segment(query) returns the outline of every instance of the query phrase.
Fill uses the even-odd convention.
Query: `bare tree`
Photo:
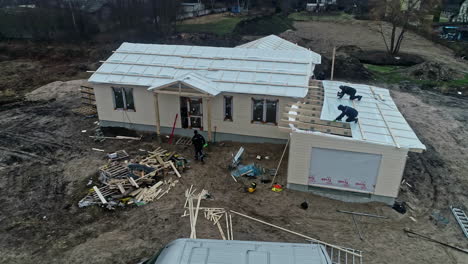
[[[152,14],[154,23],[158,32],[162,35],[166,35],[171,33],[175,31],[175,25],[177,16],[180,9],[180,0],[152,0]]]
[[[399,53],[405,34],[410,26],[413,25],[419,26],[423,24],[428,15],[433,14],[435,9],[439,7],[440,0],[383,0],[384,3],[377,5],[372,11],[373,16],[378,19],[390,23],[391,27],[390,36],[388,36],[388,32],[385,31],[381,22],[379,31],[383,39],[388,53],[393,56],[397,55]]]

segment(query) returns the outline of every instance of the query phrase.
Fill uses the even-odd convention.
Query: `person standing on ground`
[[[199,158],[202,163],[204,162],[204,156],[202,151],[204,146],[206,142],[204,137],[200,134],[199,134],[197,130],[194,130],[194,135],[192,138],[192,144],[194,145],[195,153],[195,158],[197,161]]]
[[[338,92],[338,98],[340,99],[346,94],[350,96],[349,100],[353,100],[357,98],[359,101],[363,98],[360,95],[356,96],[356,89],[351,87],[342,85],[342,86],[338,87],[341,89],[341,92]]]
[[[338,110],[342,111],[342,113],[333,121],[341,121],[342,118],[346,115],[347,117],[346,122],[353,122],[353,120],[356,124],[358,121],[358,117],[357,119],[358,113],[359,112],[355,109],[349,106],[338,105]]]

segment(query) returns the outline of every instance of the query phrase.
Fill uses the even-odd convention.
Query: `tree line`
[[[136,36],[145,36],[149,39],[172,33],[175,29],[175,25],[177,14],[180,10],[180,0],[46,0],[10,1],[0,0],[0,38],[12,39],[17,38],[39,40],[87,40],[100,33],[107,33],[110,38],[129,35]]]

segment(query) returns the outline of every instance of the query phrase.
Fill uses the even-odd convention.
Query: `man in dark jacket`
[[[360,101],[362,98],[362,96],[356,96],[356,89],[355,89],[351,87],[342,85],[342,86],[338,87],[341,89],[341,92],[338,92],[338,98],[340,99],[346,94],[350,96],[350,100],[353,100],[357,98]]]
[[[342,118],[346,115],[347,117],[346,122],[353,122],[353,120],[356,124],[358,121],[358,117],[357,119],[358,113],[359,112],[355,109],[349,106],[338,105],[338,110],[342,111],[342,113],[333,121],[341,121]]]
[[[204,137],[200,134],[199,134],[197,130],[194,130],[194,135],[192,138],[192,142],[194,146],[195,150],[195,158],[197,161],[200,157],[200,161],[203,162],[204,162],[204,156],[202,151],[203,147],[205,144],[206,143]]]

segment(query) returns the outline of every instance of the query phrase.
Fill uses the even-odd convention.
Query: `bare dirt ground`
[[[1,109],[0,160],[0,187],[2,191],[0,213],[0,263],[134,263],[158,250],[162,246],[174,239],[189,236],[189,218],[182,218],[185,189],[193,184],[196,188],[209,190],[215,199],[203,202],[203,206],[221,207],[241,212],[331,243],[363,250],[366,263],[466,263],[467,255],[420,239],[409,237],[401,229],[408,227],[441,240],[466,248],[468,244],[447,209],[449,204],[468,205],[464,191],[467,187],[465,154],[468,142],[466,124],[468,101],[432,94],[395,90],[393,94],[400,108],[428,148],[425,154],[411,154],[404,176],[413,188],[404,185],[399,199],[409,202],[414,209],[403,215],[382,204],[353,204],[336,201],[314,195],[288,190],[278,193],[269,190],[268,185],[260,184],[256,193],[250,195],[243,192],[243,183],[234,183],[226,168],[230,156],[241,144],[228,142],[223,145],[211,145],[205,165],[195,162],[172,191],[160,200],[141,207],[119,209],[111,211],[96,207],[79,209],[76,204],[86,192],[86,181],[96,176],[98,167],[106,162],[103,152],[91,151],[92,146],[111,152],[124,148],[132,155],[141,155],[140,149],[150,150],[158,146],[150,134],[141,141],[107,141],[95,144],[88,136],[92,134],[95,119],[87,119],[71,110],[79,106],[79,93],[69,87],[80,84],[79,80],[61,85],[63,93],[54,90],[59,99],[46,101],[41,92],[36,93],[42,100],[5,106]],[[241,240],[306,242],[299,237],[235,216],[233,220],[235,238]],[[264,167],[275,168],[284,146],[267,144],[242,144],[246,149],[245,163],[254,162],[257,154],[271,156],[270,160],[258,161]],[[371,213],[389,216],[388,220],[358,217],[359,225],[364,235],[364,242],[359,239],[350,216],[337,213],[337,209]],[[220,238],[217,229],[203,219],[197,227],[199,238]],[[192,148],[162,143],[162,147],[179,152],[190,159],[192,155]],[[445,225],[429,217],[434,211],[449,219],[449,224]],[[279,182],[284,183],[286,166],[281,166]],[[298,207],[305,199],[311,204],[307,211]],[[418,222],[410,221],[409,216],[413,216]],[[68,96],[63,96],[67,89]]]
[[[379,32],[379,22],[354,20],[343,22],[321,22],[317,21],[299,22],[295,22],[294,26],[298,35],[307,41],[306,46],[316,52],[331,57],[333,46],[355,45],[365,50],[386,50],[385,45]],[[422,56],[426,60],[450,64],[451,66],[463,71],[468,72],[468,64],[459,58],[455,58],[453,51],[446,47],[436,44],[425,38],[413,32],[409,31],[405,35],[401,50],[402,52],[414,54]],[[385,33],[390,31],[389,25],[384,23],[383,26]]]
[[[229,158],[242,144],[228,142],[210,146],[206,165],[192,162],[192,168],[183,174],[180,184],[160,200],[141,207],[118,209],[112,212],[98,207],[78,208],[77,203],[87,192],[86,184],[90,178],[95,178],[99,167],[106,162],[105,154],[90,149],[101,148],[108,152],[125,149],[133,156],[142,154],[139,149],[151,150],[159,146],[151,135],[145,134],[142,141],[108,141],[97,143],[87,136],[93,134],[95,119],[88,119],[72,111],[80,105],[79,95],[76,89],[80,81],[52,84],[28,96],[32,100],[0,105],[0,223],[0,263],[135,263],[159,250],[163,245],[177,238],[188,237],[190,232],[189,219],[179,217],[183,213],[184,191],[193,184],[197,189],[207,189],[214,196],[213,200],[203,202],[203,206],[223,207],[241,212],[327,242],[364,251],[364,263],[468,263],[468,255],[421,239],[407,236],[403,231],[405,227],[467,249],[468,243],[448,209],[449,204],[468,208],[467,188],[468,100],[420,90],[416,87],[389,86],[398,106],[428,150],[424,154],[410,153],[404,177],[410,185],[402,185],[399,200],[408,202],[411,207],[404,216],[389,207],[378,203],[366,204],[345,203],[309,194],[288,190],[278,193],[270,191],[267,185],[259,184],[257,192],[250,194],[243,193],[243,183],[234,183],[226,168]],[[318,52],[329,53],[332,45],[358,45],[364,48],[383,48],[383,44],[372,28],[359,24],[332,24],[324,22],[303,22],[307,24],[296,23],[296,27],[310,42],[311,48]],[[11,77],[2,70],[0,85],[2,92],[8,89],[21,94],[47,82],[62,80],[63,73],[71,69],[76,73],[76,64],[59,57],[60,66],[54,73],[52,59],[46,60],[51,52],[44,56],[16,57],[7,58],[1,69],[7,69],[13,64],[25,59],[33,67],[22,67],[26,70]],[[235,239],[292,242],[307,242],[299,237],[235,216],[233,217]],[[405,42],[403,50],[447,61],[455,65],[466,65],[452,56],[449,50],[414,36],[414,42]],[[283,146],[267,144],[243,144],[246,149],[245,163],[254,162],[257,154],[271,156],[270,160],[258,161],[263,167],[274,168],[279,160]],[[350,216],[337,213],[338,209],[384,215],[390,219],[357,218],[365,240],[360,240]],[[197,225],[198,237],[220,239],[218,230],[203,219]],[[163,144],[163,148],[175,150],[190,159],[192,155],[192,148]],[[92,59],[82,61],[88,64],[106,56],[87,52]],[[279,182],[285,183],[286,167],[284,162],[279,174]],[[309,210],[303,210],[298,207],[305,200],[309,201]],[[44,77],[37,83],[35,78],[40,76]],[[417,222],[410,220],[411,215]]]

